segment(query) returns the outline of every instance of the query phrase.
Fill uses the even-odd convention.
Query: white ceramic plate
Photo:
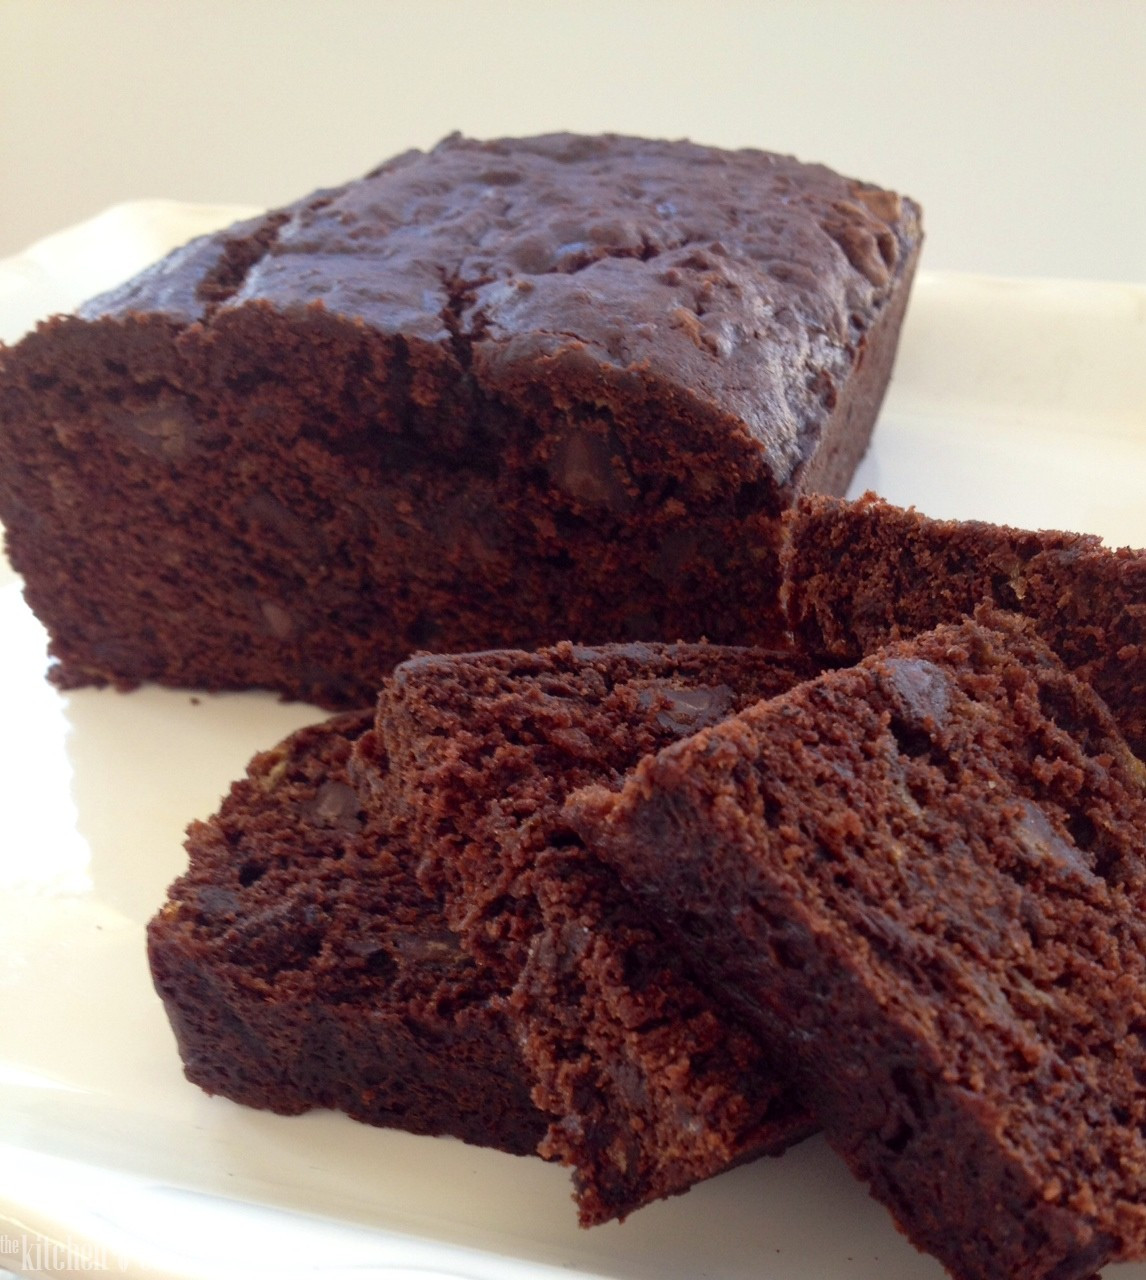
[[[185,1082],[161,1005],[151,989],[143,947],[143,926],[183,864],[182,831],[190,818],[207,815],[250,756],[321,712],[258,695],[203,697],[168,691],[58,693],[44,682],[44,639],[6,566],[0,574],[0,1010],[0,1266],[35,1274],[83,1274],[102,1270],[139,1276],[356,1275],[495,1278],[579,1276],[632,1280],[939,1280],[941,1268],[915,1253],[818,1139],[783,1157],[735,1171],[618,1224],[586,1232],[576,1228],[566,1174],[540,1162],[364,1127],[332,1113],[280,1119],[207,1097]],[[856,485],[932,513],[1100,532],[1114,543],[1146,543],[1146,288],[925,276],[918,283],[891,396]],[[0,265],[0,334],[12,340],[38,315],[73,304],[190,236],[250,211],[151,203],[123,206]],[[1146,1266],[1119,1268],[1124,1280],[1146,1280]]]

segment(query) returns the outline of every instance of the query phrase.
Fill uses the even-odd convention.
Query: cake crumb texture
[[[286,1115],[321,1107],[338,1109],[361,1121],[423,1134],[445,1134],[517,1154],[533,1153],[545,1130],[545,1118],[530,1102],[531,1077],[523,1065],[505,1016],[493,1009],[493,988],[411,875],[409,853],[358,799],[346,768],[351,749],[373,720],[370,711],[346,714],[300,731],[255,758],[209,821],[192,823],[188,833],[189,866],[147,928],[153,979],[171,1020],[188,1078],[210,1093]]]
[[[867,495],[856,503],[812,494],[801,499],[786,519],[786,544],[783,552],[786,606],[796,644],[838,662],[855,661],[885,644],[973,614],[982,605],[1024,614],[1061,659],[1104,698],[1133,750],[1146,757],[1146,552],[1105,547],[1098,536],[1055,531],[1032,531],[978,521],[936,520]]]
[[[542,1151],[572,1166],[581,1219],[586,1225],[614,1218],[756,1156],[777,1153],[814,1130],[814,1123],[757,1039],[702,992],[684,964],[605,866],[589,854],[560,814],[568,791],[589,781],[614,788],[641,756],[788,688],[819,670],[795,654],[721,646],[628,644],[593,647],[565,643],[543,651],[416,657],[398,667],[379,701],[377,734],[387,766],[375,802],[394,805],[394,824],[419,854],[418,882],[437,899],[471,955],[496,978],[516,1027],[519,1046],[537,1081],[533,1097],[551,1118]]]
[[[787,1046],[797,1085],[831,1141],[918,1246],[936,1255],[958,1280],[1077,1280],[1113,1261],[1142,1258],[1146,1244],[1146,1106],[1141,1085],[1146,1066],[1146,873],[1141,834],[1146,827],[1146,776],[1099,698],[1059,662],[1021,620],[996,613],[886,647],[852,668],[830,672],[643,760],[620,793],[600,787],[577,791],[566,806],[568,820],[666,929],[708,985],[761,1034]]]

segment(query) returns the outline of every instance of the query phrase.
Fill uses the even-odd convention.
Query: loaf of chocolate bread
[[[891,640],[912,636],[945,622],[956,622],[983,603],[1025,614],[1062,660],[1100,692],[1134,751],[1146,756],[1146,551],[1106,548],[1095,535],[1023,530],[976,521],[937,520],[891,505],[870,494],[856,502],[817,496],[803,498],[786,518],[785,584],[791,628],[799,645],[838,661],[856,660]]]
[[[667,946],[608,869],[591,855],[560,815],[568,791],[590,782],[615,787],[641,756],[814,674],[816,668],[794,655],[705,645],[656,646],[637,643],[590,648],[565,643],[545,651],[419,657],[399,665],[379,700],[377,733],[362,737],[354,758],[367,776],[375,772],[378,807],[393,806],[393,826],[419,855],[418,880],[507,999],[524,1059],[536,1077],[535,1099],[552,1120],[542,1151],[572,1165],[583,1224],[605,1221],[760,1154],[777,1152],[812,1130],[808,1114],[773,1067],[766,1048],[698,988],[675,947]]]
[[[968,620],[889,647],[849,669],[829,673],[643,760],[621,792],[599,786],[572,796],[565,816],[667,930],[698,973],[757,1030],[790,1053],[795,1082],[830,1139],[917,1245],[935,1254],[958,1280],[1080,1280],[1108,1262],[1146,1254],[1146,888],[1146,771],[1121,738],[1103,702],[1014,617],[994,616],[991,628]]]
[[[372,722],[372,713],[362,711],[302,730],[253,760],[213,818],[191,825],[187,845],[191,864],[149,926],[148,941],[154,980],[171,1019],[188,1078],[209,1092],[288,1115],[316,1107],[337,1108],[364,1122],[429,1134],[447,1134],[514,1153],[534,1152],[547,1121],[530,1101],[531,1082],[506,1017],[492,1007],[493,990],[488,976],[464,953],[436,903],[416,886],[408,854],[355,796],[346,771],[353,743]]]
[[[260,686],[330,706],[368,705],[384,673],[411,651],[637,638],[761,641],[778,637],[778,517],[802,491],[843,492],[867,443],[889,372],[921,240],[919,208],[891,193],[779,155],[628,138],[558,135],[487,143],[452,136],[428,153],[406,152],[361,179],[191,243],[71,317],[53,319],[0,356],[0,519],[29,603],[48,627],[61,685],[150,681],[213,688]]]

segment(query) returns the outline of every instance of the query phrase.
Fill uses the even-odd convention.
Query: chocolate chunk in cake
[[[777,1152],[812,1130],[809,1118],[752,1036],[698,988],[675,947],[667,946],[608,869],[590,854],[560,814],[568,791],[590,782],[615,787],[641,756],[796,684],[818,669],[794,655],[715,646],[627,644],[589,648],[566,643],[547,650],[414,658],[398,667],[380,699],[377,734],[363,736],[355,758],[368,778],[378,749],[389,766],[378,775],[376,805],[393,808],[395,828],[420,855],[418,878],[472,954],[505,992],[525,1061],[537,1076],[536,1099],[553,1121],[542,1150],[572,1165],[583,1223],[615,1218],[756,1155]]]
[[[854,668],[832,672],[644,759],[620,793],[599,786],[572,796],[565,817],[661,923],[703,979],[758,1032],[790,1055],[795,1082],[831,1141],[918,1246],[935,1254],[958,1280],[1079,1280],[1108,1263],[1146,1253],[1146,905],[1146,770],[1124,743],[1103,702],[1014,617],[994,616],[991,628],[968,620],[883,649]]]
[[[780,636],[778,518],[801,491],[843,492],[867,442],[887,379],[921,239],[919,210],[910,200],[785,156],[629,138],[557,136],[482,142],[452,136],[428,153],[407,152],[352,182],[194,242],[71,317],[53,319],[0,356],[0,519],[30,604],[49,629],[59,684],[159,682],[213,688],[261,686],[331,706],[368,705],[386,671],[412,651],[645,638],[759,642]]]

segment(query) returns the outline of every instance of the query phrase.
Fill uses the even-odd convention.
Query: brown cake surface
[[[1096,536],[1052,531],[1029,531],[986,523],[935,520],[868,495],[856,502],[813,496],[802,500],[787,519],[788,541],[784,556],[789,615],[798,644],[839,661],[854,660],[892,640],[910,636],[973,613],[981,602],[1025,614],[1064,662],[1100,692],[1134,751],[1146,756],[1146,552],[1106,548]]]
[[[889,371],[921,237],[918,208],[907,199],[784,156],[628,138],[556,135],[485,143],[452,136],[428,153],[407,152],[359,180],[189,244],[121,288],[45,325],[0,356],[0,519],[30,604],[49,628],[59,682],[268,687],[327,705],[367,705],[387,669],[411,651],[637,638],[757,641],[779,635],[777,517],[805,489],[842,493],[867,443]]]
[[[643,761],[619,795],[602,787],[573,796],[566,816],[661,921],[709,982],[761,1033],[788,1047],[798,1085],[830,1139],[917,1245],[935,1254],[958,1280],[1078,1280],[1110,1261],[1142,1257],[1146,1240],[1146,884],[1146,775],[1092,689],[1072,676],[1017,619],[995,615],[993,629],[971,622],[937,629],[766,702]]]
[[[155,983],[170,1016],[189,1079],[210,1093],[289,1115],[316,1107],[337,1108],[360,1120],[419,1133],[446,1134],[520,1154],[534,1152],[546,1122],[530,1101],[531,1082],[504,1016],[492,1008],[492,984],[461,948],[437,906],[415,884],[407,852],[357,800],[345,770],[353,744],[373,719],[362,711],[302,730],[256,758],[210,821],[192,824],[188,838],[190,866],[148,928],[148,946]]]
[[[377,734],[363,737],[356,755],[367,773],[380,746],[390,767],[382,777],[378,804],[395,806],[395,824],[420,855],[418,877],[473,954],[507,994],[524,1058],[538,1078],[537,1099],[553,1120],[543,1151],[572,1165],[584,1223],[622,1216],[647,1201],[679,1191],[744,1159],[779,1150],[811,1131],[810,1119],[770,1066],[763,1047],[696,986],[675,949],[667,947],[608,870],[587,852],[560,815],[567,792],[590,781],[614,787],[641,756],[795,683],[816,670],[797,656],[715,646],[630,644],[587,648],[566,643],[545,651],[414,658],[398,667],[379,701]]]

